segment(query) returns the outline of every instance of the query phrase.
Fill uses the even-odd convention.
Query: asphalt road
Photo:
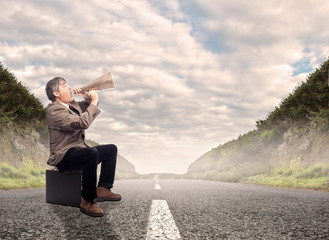
[[[105,216],[101,218],[92,218],[80,213],[78,208],[45,203],[45,189],[31,189],[4,191],[0,191],[0,239],[127,239],[132,240],[145,239],[148,234],[151,205],[153,200],[165,200],[179,232],[180,238],[189,240],[194,239],[329,239],[329,193],[320,191],[266,187],[262,186],[191,180],[165,180],[159,179],[159,187],[155,190],[156,180],[132,180],[116,181],[114,191],[122,194],[123,198],[121,202],[103,202],[98,204],[104,209]],[[159,237],[153,239],[167,239]]]

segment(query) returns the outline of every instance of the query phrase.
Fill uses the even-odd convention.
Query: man
[[[117,153],[117,148],[114,144],[102,145],[94,147],[89,146],[84,142],[85,132],[101,111],[98,107],[98,96],[97,92],[93,90],[85,93],[81,93],[81,87],[77,87],[73,91],[76,95],[84,97],[85,100],[78,102],[74,100],[70,87],[64,78],[59,77],[55,77],[48,82],[46,86],[46,93],[48,98],[52,101],[47,108],[47,115],[46,119],[50,138],[50,156],[47,163],[52,166],[56,166],[59,172],[70,171],[82,171],[82,186],[80,207],[80,211],[90,216],[99,217],[103,216],[104,212],[95,201],[117,201],[121,200],[120,194],[115,194],[110,190],[113,186],[116,165]],[[102,162],[98,187],[96,187],[97,179],[97,165]]]

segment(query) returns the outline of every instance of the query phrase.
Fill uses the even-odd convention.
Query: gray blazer
[[[50,141],[50,155],[47,163],[53,166],[58,164],[63,158],[65,154],[69,149],[73,147],[78,148],[84,148],[89,147],[84,141],[85,136],[85,132],[84,130],[88,128],[101,111],[99,108],[92,104],[90,104],[90,101],[86,100],[79,102],[73,100],[70,105],[71,105],[79,111],[80,116],[70,109],[69,109],[59,102],[55,101],[51,103],[47,106],[47,111],[46,120],[48,128]]]

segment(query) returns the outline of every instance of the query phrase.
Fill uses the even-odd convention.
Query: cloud
[[[44,86],[49,79],[59,75],[66,78],[71,86],[83,85],[110,70],[116,89],[100,91],[100,107],[102,112],[88,131],[86,137],[102,143],[116,143],[121,154],[134,164],[138,172],[183,172],[187,170],[188,164],[212,148],[219,145],[253,129],[256,120],[262,119],[314,68],[327,58],[329,31],[324,24],[329,7],[326,1],[285,1],[279,0],[265,1],[240,1],[206,0],[135,1],[113,0],[109,5],[100,0],[82,2],[25,0],[13,2],[4,0],[0,2],[0,57],[7,67],[47,106],[48,102],[44,93]]]

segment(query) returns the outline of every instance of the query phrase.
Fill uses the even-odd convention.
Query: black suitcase
[[[81,196],[81,172],[69,172],[61,173],[55,170],[46,170],[46,202],[51,203],[66,205],[78,207],[80,206]]]

